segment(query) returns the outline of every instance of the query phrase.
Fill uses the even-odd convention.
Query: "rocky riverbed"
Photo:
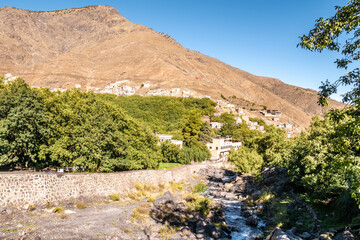
[[[0,239],[159,239],[266,239],[270,240],[279,239],[357,239],[354,235],[356,229],[340,229],[322,234],[316,213],[300,197],[293,193],[286,175],[286,169],[268,167],[262,170],[261,181],[250,175],[239,175],[231,170],[208,167],[195,174],[185,182],[171,182],[156,186],[135,184],[135,189],[129,193],[115,194],[105,199],[96,198],[88,199],[70,199],[64,202],[45,203],[41,205],[30,205],[4,208],[0,208]],[[294,225],[283,225],[280,229],[277,225],[282,213],[292,213],[286,218],[294,218]],[[279,208],[284,200],[291,199],[286,205],[286,210]]]

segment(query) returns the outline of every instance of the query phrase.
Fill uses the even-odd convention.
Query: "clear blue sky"
[[[148,26],[156,31],[167,33],[185,47],[219,59],[231,65],[256,75],[266,76],[278,78],[286,83],[317,90],[321,82],[327,79],[333,81],[343,74],[343,70],[336,69],[336,65],[333,63],[338,55],[330,52],[314,53],[296,47],[299,41],[298,37],[307,33],[314,25],[316,19],[320,17],[331,17],[335,12],[334,5],[344,6],[347,0],[231,0],[113,0],[78,0],[74,1],[66,0],[59,1],[37,0],[0,0],[0,7],[9,6],[33,10],[54,10],[92,5],[109,5],[117,8],[122,15],[133,22]]]

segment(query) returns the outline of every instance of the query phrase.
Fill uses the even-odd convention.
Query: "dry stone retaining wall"
[[[139,182],[145,184],[149,184],[156,185],[160,183],[166,183],[170,181],[181,181],[191,177],[191,175],[203,168],[210,165],[217,167],[223,166],[225,163],[213,163],[206,162],[183,166],[168,170],[144,170],[115,173],[88,173],[66,174],[59,176],[55,174],[47,173],[0,173],[0,206],[18,205],[27,204],[43,204],[47,201],[51,202],[58,201],[67,200],[71,198],[100,196],[98,197],[105,197],[112,193],[122,193],[127,192],[134,187],[134,183]]]

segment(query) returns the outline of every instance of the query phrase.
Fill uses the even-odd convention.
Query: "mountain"
[[[285,84],[278,79],[256,76],[226,64],[216,59],[183,47],[168,35],[156,32],[148,27],[132,23],[126,19],[114,8],[107,6],[90,6],[82,8],[45,12],[24,10],[10,7],[0,8],[0,76],[8,72],[21,77],[32,86],[36,86],[67,89],[81,86],[81,90],[98,89],[103,89],[108,85],[117,81],[129,80],[133,86],[141,86],[145,83],[150,83],[152,87],[165,89],[178,88],[191,91],[196,96],[210,96],[216,100],[222,95],[226,97],[232,96],[258,107],[264,106],[268,109],[276,109],[282,112],[282,120],[303,127],[308,125],[312,117],[316,114],[321,114],[322,110],[317,104],[317,92],[315,91]],[[331,106],[335,108],[343,107],[341,103],[331,100]],[[138,93],[145,93],[145,89],[141,88]]]

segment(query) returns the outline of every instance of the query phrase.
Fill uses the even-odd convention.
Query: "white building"
[[[238,125],[242,124],[242,121],[241,117],[237,116],[235,116],[235,121],[237,122],[234,122]]]
[[[183,141],[181,140],[172,140],[173,135],[165,134],[156,134],[156,135],[159,139],[159,145],[163,142],[165,142],[167,140],[171,141],[171,143],[179,146],[182,147],[183,143]]]
[[[171,91],[171,93],[180,93],[180,88],[172,88]]]
[[[242,146],[242,142],[238,140],[236,140],[229,138],[215,138],[212,143],[207,143],[207,146],[211,153],[211,160],[217,160],[225,157],[229,153],[231,149],[237,150],[238,149]]]
[[[221,129],[221,128],[224,124],[225,123],[215,122],[210,122],[211,129],[212,128],[219,129]]]

